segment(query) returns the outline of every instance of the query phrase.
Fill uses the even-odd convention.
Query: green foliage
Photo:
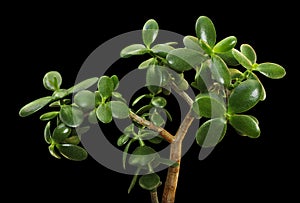
[[[160,177],[153,171],[161,164],[171,167],[176,167],[178,163],[172,160],[161,157],[154,147],[168,140],[161,132],[167,122],[172,122],[172,117],[181,116],[168,111],[169,97],[174,91],[188,101],[192,114],[199,122],[199,127],[195,135],[196,143],[202,147],[214,147],[223,140],[229,127],[233,128],[237,134],[251,138],[258,138],[261,134],[258,119],[252,115],[248,115],[247,111],[251,110],[260,102],[266,100],[266,91],[260,79],[261,75],[270,79],[279,79],[284,77],[286,73],[284,68],[280,65],[272,62],[258,62],[256,52],[250,44],[242,44],[237,49],[238,39],[233,35],[220,40],[217,39],[216,29],[211,19],[206,16],[200,16],[195,23],[195,36],[189,34],[183,38],[183,47],[176,47],[177,42],[154,43],[159,33],[158,23],[153,19],[149,19],[144,25],[141,32],[142,44],[132,44],[125,47],[120,51],[120,58],[143,55],[148,57],[135,68],[146,72],[145,85],[148,90],[135,97],[129,105],[118,90],[119,80],[117,75],[95,77],[89,78],[67,89],[62,88],[62,78],[59,72],[53,71],[47,72],[43,78],[43,84],[46,90],[50,90],[52,94],[34,100],[23,106],[19,112],[19,116],[26,117],[35,113],[42,109],[50,109],[40,115],[39,119],[46,123],[44,130],[44,139],[52,156],[59,159],[64,158],[76,161],[81,161],[87,158],[88,154],[80,145],[80,136],[89,130],[89,126],[100,122],[104,124],[110,123],[115,119],[131,119],[132,123],[125,127],[120,135],[111,135],[118,138],[115,144],[123,150],[122,164],[125,170],[127,164],[137,168],[128,189],[128,193],[132,190],[136,182],[145,190],[154,191],[161,184]],[[192,87],[197,96],[193,99],[185,91]],[[87,89],[94,85],[98,89],[94,91]],[[144,169],[145,175],[138,177]]]

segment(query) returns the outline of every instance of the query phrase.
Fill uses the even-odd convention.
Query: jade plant
[[[128,186],[128,194],[137,185],[150,192],[151,203],[170,203],[175,202],[175,196],[181,164],[183,142],[187,136],[188,130],[193,122],[199,122],[196,132],[192,136],[201,149],[211,149],[221,142],[230,126],[239,135],[251,138],[258,138],[261,133],[258,120],[253,114],[252,109],[260,102],[266,100],[266,91],[259,77],[266,77],[272,79],[279,79],[284,77],[286,73],[284,68],[278,64],[270,62],[259,62],[254,48],[249,44],[242,44],[237,47],[237,38],[233,35],[217,41],[216,29],[211,19],[206,16],[200,16],[195,23],[195,35],[183,36],[183,46],[177,48],[178,42],[155,43],[159,32],[158,23],[153,19],[149,19],[144,25],[140,34],[143,43],[131,44],[120,50],[120,57],[124,60],[142,58],[142,62],[136,67],[139,71],[145,71],[145,87],[142,91],[129,101],[124,98],[122,92],[118,91],[120,83],[118,74],[108,75],[87,78],[69,88],[62,88],[62,76],[55,70],[46,73],[43,78],[43,85],[52,94],[34,100],[23,106],[19,112],[19,116],[26,117],[44,109],[45,111],[40,114],[39,119],[46,123],[43,134],[51,155],[58,159],[67,159],[75,161],[83,161],[89,156],[89,152],[82,144],[81,139],[89,130],[92,125],[102,125],[111,123],[116,119],[126,119],[132,121],[117,135],[109,135],[117,137],[116,147],[123,151],[122,159],[124,170],[129,166],[136,169]],[[188,106],[188,110],[179,124],[172,124],[174,118],[178,117],[177,111],[168,109],[170,99],[176,93]],[[159,154],[160,145],[169,146],[169,157],[164,157]],[[156,168],[163,164],[168,170],[167,175],[163,180]],[[157,187],[164,187],[161,195],[157,191]],[[166,126],[176,129],[176,133],[172,133]],[[194,96],[188,93],[187,89],[192,89]],[[95,86],[95,90],[90,89]]]

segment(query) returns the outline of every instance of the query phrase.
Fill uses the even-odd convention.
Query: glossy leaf
[[[211,60],[208,60],[203,63],[202,64],[199,69],[196,69],[195,82],[191,84],[194,86],[194,87],[200,90],[200,92],[207,92],[209,87],[213,84],[213,81],[211,77]]]
[[[160,184],[160,178],[156,173],[152,173],[150,174],[142,175],[139,179],[139,184],[143,189],[151,191],[157,188]]]
[[[151,114],[150,118],[151,122],[156,126],[160,126],[159,127],[165,124],[165,121],[163,117],[156,111],[155,111]]]
[[[114,86],[114,90],[116,90],[118,88],[119,84],[119,80],[117,75],[113,75],[110,77],[113,82]]]
[[[91,86],[97,83],[98,79],[98,77],[91,77],[93,78],[89,78],[82,81],[76,84],[72,87],[67,90],[69,94],[70,93],[75,93],[80,91],[83,90],[90,88]]]
[[[129,149],[132,143],[136,141],[138,139],[133,139],[135,138],[131,139],[127,142],[127,143],[124,149],[122,156],[122,164],[124,169],[126,169],[126,161]]]
[[[35,100],[27,104],[21,108],[19,112],[19,116],[24,117],[28,116],[36,112],[45,106],[50,102],[51,102],[53,98],[51,96],[47,96]]]
[[[228,66],[238,66],[239,64],[239,63],[233,55],[232,50],[228,50],[230,51],[220,53],[216,53],[216,55],[220,56],[223,60]]]
[[[260,83],[256,80],[252,79],[249,79],[242,82],[234,89],[229,97],[228,104],[228,112],[231,113],[241,113],[246,111],[250,109],[258,103],[261,98],[262,92],[262,88]]]
[[[48,112],[43,114],[40,116],[40,120],[45,121],[50,120],[56,117],[59,113],[59,111],[51,111],[53,112]]]
[[[114,82],[110,77],[103,75],[105,76],[101,76],[98,82],[98,90],[101,97],[101,98],[105,99],[109,98],[112,94],[112,93],[114,90]]]
[[[242,44],[240,47],[241,53],[249,59],[252,64],[255,64],[257,59],[257,56],[255,50],[248,44]]]
[[[148,94],[144,94],[139,96],[132,102],[132,106],[136,105],[138,102],[144,98],[148,98],[151,96]]]
[[[163,74],[161,68],[157,66],[152,66],[148,68],[146,74],[146,85],[150,92],[154,93],[155,94],[159,93],[161,90],[162,85],[163,81]]]
[[[96,114],[96,109],[95,109],[91,111],[90,111],[88,115],[88,121],[93,124],[99,123],[98,122]]]
[[[160,108],[164,108],[166,105],[167,104],[167,100],[165,98],[158,96],[154,97],[151,99],[151,104],[156,107]]]
[[[110,107],[112,114],[113,117],[119,119],[123,119],[128,117],[129,115],[129,109],[126,103],[119,101],[111,101],[107,103]]]
[[[231,79],[232,80],[242,79],[243,77],[243,73],[237,69],[233,68],[229,68],[229,71]]]
[[[258,81],[261,87],[262,91],[260,99],[262,101],[266,99],[266,91],[262,83],[255,73],[251,72],[249,76],[249,79],[253,79]]]
[[[144,24],[142,32],[142,38],[145,45],[149,48],[150,46],[155,40],[158,34],[159,28],[159,27],[157,23],[154,19],[150,19]]]
[[[257,66],[255,70],[259,71],[262,74],[269,78],[274,79],[278,79],[283,78],[286,74],[286,73],[285,69],[281,66],[277,64],[268,62],[264,63],[262,63]]]
[[[136,172],[134,173],[136,174],[134,174],[129,187],[128,190],[128,194],[129,194],[135,185],[137,180],[140,169],[141,168],[137,168]]]
[[[58,144],[56,146],[59,151],[65,158],[75,161],[80,161],[85,160],[88,156],[88,154],[86,150],[79,146],[71,144]]]
[[[231,80],[230,73],[226,64],[219,56],[215,55],[213,56],[212,57],[212,66],[211,71],[214,79],[218,82],[226,87],[228,87],[230,84]]]
[[[140,44],[134,44],[130,45],[121,50],[120,56],[123,58],[127,58],[132,56],[135,55],[142,55],[149,52],[149,50],[144,46],[146,45]]]
[[[138,67],[138,69],[145,69],[153,65],[155,65],[156,59],[155,58],[152,58],[148,59],[142,62]]]
[[[201,117],[211,118],[218,117],[224,117],[226,110],[225,104],[216,94],[212,93],[205,93],[197,95],[196,100],[193,104],[192,108],[197,115]]]
[[[94,92],[92,92],[88,90],[82,90],[78,92],[77,92],[74,97],[74,103],[85,110],[90,110],[95,108],[95,96]]]
[[[164,57],[165,58],[170,51],[174,50],[174,47],[171,46],[166,44],[156,44],[158,45],[154,45],[151,49],[153,53],[161,57]]]
[[[62,78],[59,72],[55,71],[52,71],[48,72],[44,75],[43,80],[43,84],[46,89],[54,91],[59,89],[62,83]]]
[[[71,136],[70,136],[65,139],[64,142],[65,143],[77,145],[80,143],[80,139],[79,136],[75,135]]]
[[[227,124],[225,119],[221,118],[215,118],[208,120],[201,125],[198,129],[196,133],[196,143],[202,147],[213,147],[219,143],[222,140],[226,133],[227,128]]]
[[[71,128],[67,126],[63,123],[62,123],[58,125],[53,131],[52,137],[51,137],[54,142],[56,143],[60,143],[66,139],[70,134],[71,132]]]
[[[68,105],[65,105],[61,106],[59,117],[61,121],[67,125],[67,126],[72,127],[77,127],[83,122],[84,116],[83,111],[77,107],[75,106]]]
[[[236,114],[229,117],[229,122],[234,129],[240,134],[244,136],[247,136],[251,138],[256,138],[260,136],[260,129],[258,125],[257,119],[255,117],[248,115],[240,115]]]
[[[199,52],[192,49],[182,48],[177,48],[179,49],[175,49],[170,52],[169,53],[166,58],[171,68],[178,72],[181,72],[189,70],[195,67],[195,66],[199,66],[205,59],[205,57],[200,53]]]
[[[199,39],[201,39],[209,44],[210,47],[212,47],[215,45],[216,41],[216,31],[213,23],[210,18],[209,18],[206,16],[201,16],[197,19],[195,27],[196,35]]]
[[[56,149],[54,144],[50,144],[52,145],[49,145],[48,149],[51,155],[56,158],[59,159],[61,159],[61,157],[59,153]]]
[[[130,165],[133,165],[139,167],[145,167],[153,161],[154,161],[155,158],[159,157],[159,155],[153,148],[143,145],[145,146],[139,146],[132,152],[131,156],[130,156],[128,161]]]
[[[97,107],[96,111],[96,115],[99,120],[103,123],[110,123],[112,120],[112,112],[109,104],[105,103],[102,104],[101,104]]]
[[[252,63],[244,54],[239,51],[235,49],[232,49],[232,53],[236,60],[244,67],[249,70],[251,70],[253,68]]]
[[[123,134],[118,138],[117,143],[118,146],[122,146],[127,143],[128,139],[129,141],[130,135],[128,134]]]
[[[195,50],[203,54],[204,52],[200,45],[199,44],[199,39],[196,37],[188,35],[189,36],[185,36],[183,39],[183,43],[185,47],[186,48]]]
[[[46,142],[46,143],[51,144],[51,127],[50,129],[51,125],[51,123],[52,122],[48,121],[44,129],[44,138]]]
[[[212,47],[210,47],[210,45],[205,41],[201,39],[200,38],[199,43],[200,47],[204,50],[205,53],[211,56],[213,53]]]
[[[221,53],[229,51],[233,48],[234,48],[237,42],[237,38],[234,36],[230,36],[228,37],[227,37],[217,43],[213,48],[213,52],[217,53]]]

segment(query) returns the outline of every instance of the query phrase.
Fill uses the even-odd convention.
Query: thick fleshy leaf
[[[155,58],[151,58],[149,59],[148,59],[142,62],[138,67],[138,69],[145,69],[153,65],[155,65],[156,61],[156,59]]]
[[[79,136],[75,135],[74,135],[67,137],[64,141],[64,143],[72,144],[77,145],[80,143],[80,139]]]
[[[130,156],[128,161],[130,165],[132,165],[136,166],[140,168],[143,167],[147,167],[147,165],[154,161],[154,159],[158,158],[159,156],[159,155],[153,148],[143,145],[145,146],[139,146],[132,152],[131,156]]]
[[[129,109],[126,103],[119,101],[111,101],[107,103],[110,107],[112,114],[112,115],[114,118],[121,119],[128,118],[129,114]]]
[[[183,43],[185,47],[185,48],[192,49],[198,51],[203,54],[204,52],[200,45],[199,44],[199,39],[196,37],[188,35],[189,36],[185,36],[183,39]]]
[[[149,50],[144,46],[146,45],[140,44],[134,44],[130,45],[121,50],[120,56],[123,58],[127,58],[132,56],[135,55],[142,55],[149,52]]]
[[[229,97],[228,104],[228,112],[232,114],[233,113],[241,113],[246,111],[250,109],[258,103],[261,98],[262,93],[262,89],[261,84],[256,80],[252,79],[248,79],[242,82],[234,89]]]
[[[76,84],[72,87],[67,90],[69,94],[70,93],[75,93],[79,91],[84,90],[88,88],[97,83],[98,79],[98,77],[91,77],[93,78],[89,78],[82,81]]]
[[[52,122],[48,121],[44,129],[44,138],[46,142],[46,143],[51,144],[51,127],[50,129],[51,125],[51,123]]]
[[[229,51],[220,53],[216,53],[216,55],[220,56],[228,66],[238,66],[239,64],[239,63],[235,58],[233,55],[232,50]]]
[[[93,124],[96,124],[98,122],[96,114],[96,109],[95,109],[91,111],[90,111],[88,115],[88,121]]]
[[[94,92],[92,92],[88,90],[82,90],[78,92],[77,92],[74,97],[74,103],[85,110],[90,110],[95,108],[95,96]]]
[[[234,36],[231,36],[227,37],[220,41],[213,47],[213,51],[216,53],[221,53],[226,52],[230,50],[235,47],[235,46],[237,42],[237,38]]]
[[[53,100],[52,96],[47,96],[35,100],[27,104],[21,108],[19,112],[19,116],[24,117],[28,116],[36,112],[45,106],[50,102]]]
[[[226,110],[225,104],[219,96],[213,93],[204,93],[197,95],[196,100],[193,104],[192,108],[197,115],[201,117],[211,118],[220,117],[224,117]]]
[[[136,141],[138,139],[133,139],[135,138],[131,139],[127,142],[127,143],[124,149],[122,156],[122,164],[124,169],[126,169],[126,161],[129,149],[132,143]]]
[[[233,48],[232,51],[232,53],[236,60],[244,67],[249,70],[250,70],[254,67],[251,65],[253,65],[252,63],[244,54],[237,50]]]
[[[243,73],[237,69],[233,68],[229,68],[229,72],[230,74],[231,80],[235,80],[243,78]]]
[[[117,75],[113,75],[110,77],[113,82],[114,86],[114,90],[116,90],[118,88],[119,84],[119,79]]]
[[[155,94],[156,94],[161,91],[161,89],[163,82],[163,74],[161,68],[158,66],[152,66],[148,68],[146,74],[146,85],[149,90],[150,91]]]
[[[264,63],[262,63],[258,65],[255,69],[255,70],[259,71],[259,72],[267,77],[271,78],[272,79],[278,79],[283,78],[286,74],[286,73],[285,69],[281,66],[277,64],[268,62]]]
[[[84,116],[83,111],[77,107],[75,106],[68,105],[65,105],[61,106],[59,117],[61,121],[67,125],[67,126],[72,127],[77,127],[83,122]]]
[[[257,75],[252,72],[251,72],[249,76],[249,79],[253,79],[258,81],[262,89],[261,97],[260,100],[262,101],[266,99],[266,91],[262,83],[258,77],[257,76]]]
[[[248,44],[242,44],[240,47],[241,53],[249,59],[252,64],[255,64],[257,59],[257,56],[255,50]]]
[[[101,97],[101,98],[105,99],[109,98],[112,94],[112,93],[114,90],[114,82],[110,77],[103,75],[105,76],[101,76],[98,82],[98,90]]]
[[[150,118],[151,122],[156,126],[160,126],[159,127],[165,124],[165,121],[163,117],[155,110],[151,115]]]
[[[167,100],[165,98],[158,96],[154,97],[151,99],[151,104],[156,107],[160,108],[164,108],[166,105],[167,104]]]
[[[189,70],[195,67],[200,65],[206,58],[199,52],[192,49],[182,48],[177,48],[179,49],[175,49],[170,52],[169,53],[166,58],[171,68],[178,72],[181,72]]]
[[[57,89],[59,90],[55,90],[52,95],[53,99],[57,100],[55,99],[61,99],[68,95],[68,91],[65,89]]]
[[[144,24],[142,32],[142,37],[143,41],[146,46],[146,47],[150,48],[150,46],[155,40],[158,34],[159,28],[158,24],[154,19],[150,19]]]
[[[105,103],[102,104],[101,104],[97,107],[96,111],[96,115],[99,120],[103,123],[110,123],[112,120],[112,112],[109,104]]]
[[[45,121],[50,120],[56,117],[59,113],[59,111],[51,111],[53,112],[48,112],[43,114],[40,116],[40,120],[41,120]]]
[[[129,187],[128,190],[128,195],[134,187],[135,185],[139,174],[140,168],[137,168],[136,172],[134,173],[136,174],[134,174]]]
[[[88,156],[88,154],[86,150],[79,146],[71,144],[57,144],[56,146],[59,151],[65,158],[75,161],[80,161],[85,160]]]
[[[55,146],[57,145],[52,144],[50,145],[49,145],[48,149],[51,155],[54,157],[58,159],[61,159],[61,157],[58,151],[57,151]]]
[[[229,117],[229,122],[232,127],[240,134],[244,136],[247,136],[251,138],[256,138],[260,136],[260,129],[258,125],[257,119],[255,117],[248,115],[240,115],[236,114]]]
[[[204,50],[205,53],[211,56],[213,53],[212,47],[210,47],[210,45],[205,41],[201,39],[200,38],[199,43],[200,47]]]
[[[165,58],[170,51],[174,50],[174,47],[171,46],[166,44],[156,44],[158,45],[154,45],[151,49],[153,53],[157,55]]]
[[[59,72],[55,71],[49,71],[51,72],[46,73],[43,78],[43,84],[46,89],[54,91],[59,89],[62,83],[62,78]]]
[[[130,135],[128,134],[123,134],[118,138],[117,143],[118,146],[122,146],[127,143],[128,139],[129,141]]]
[[[222,140],[226,133],[227,128],[227,124],[225,119],[221,118],[215,118],[208,120],[201,125],[198,129],[196,133],[196,143],[202,147],[213,147],[219,143]]]
[[[71,132],[71,128],[67,126],[63,123],[62,123],[58,125],[53,131],[52,137],[51,137],[54,142],[56,143],[60,143],[66,139],[70,134]]]
[[[196,36],[200,39],[201,39],[209,44],[210,47],[212,47],[215,45],[216,41],[216,31],[213,23],[210,18],[209,18],[206,16],[200,16],[197,20],[195,26]]]
[[[132,106],[136,105],[138,102],[144,98],[151,98],[151,95],[147,94],[144,94],[139,96],[132,102]]]
[[[189,88],[189,84],[185,78],[184,77],[184,73],[180,73],[180,74],[175,73],[171,75],[173,76],[173,82],[175,83],[179,90],[185,91],[186,90]]]
[[[139,179],[139,184],[143,189],[152,191],[153,190],[157,188],[160,184],[160,178],[156,173],[152,173],[150,174],[142,175]]]
[[[226,87],[228,87],[230,84],[231,80],[230,73],[226,64],[219,56],[215,55],[213,55],[212,58],[212,66],[211,71],[214,79],[218,82]]]
[[[196,69],[195,82],[191,84],[194,86],[194,87],[200,90],[200,92],[207,92],[209,87],[213,84],[213,81],[211,75],[211,60],[207,60],[199,67],[201,68]]]

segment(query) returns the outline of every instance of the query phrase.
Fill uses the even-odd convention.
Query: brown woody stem
[[[129,115],[131,119],[140,124],[146,127],[151,130],[158,132],[167,142],[172,143],[175,139],[175,137],[170,133],[168,131],[161,127],[159,127],[155,125],[151,122],[137,115],[131,111],[130,111]]]
[[[151,203],[159,203],[157,192],[157,190],[152,190],[154,191],[150,191],[151,199]]]

